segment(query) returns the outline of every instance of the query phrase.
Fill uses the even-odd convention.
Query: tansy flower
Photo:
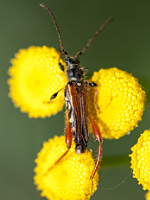
[[[19,106],[23,112],[27,112],[30,117],[45,117],[56,113],[61,110],[64,104],[64,90],[61,90],[56,98],[51,103],[47,103],[52,95],[65,87],[67,82],[67,78],[64,72],[58,67],[59,55],[55,49],[46,47],[31,47],[26,50],[21,50],[12,61],[13,66],[9,69],[9,74],[11,77],[8,82],[10,86],[10,96],[17,107]],[[102,69],[98,72],[95,72],[90,80],[96,83],[99,87],[91,88],[89,86],[88,107],[88,113],[92,116],[99,128],[104,138],[117,139],[123,136],[133,129],[141,119],[143,113],[145,102],[145,92],[141,88],[136,78],[124,71],[114,68]],[[91,127],[89,121],[89,131],[93,132]],[[64,62],[61,60],[59,61],[65,66]],[[97,95],[94,95],[96,91]]]
[[[138,140],[137,144],[136,144],[131,148],[132,152],[131,156],[130,154],[131,160],[131,167],[133,170],[133,177],[138,179],[138,183],[143,185],[143,189],[146,190],[150,190],[150,130],[145,130],[143,134],[142,133],[140,137]]]
[[[94,89],[92,88],[89,92],[89,112],[93,117],[99,128],[104,138],[113,139],[113,138],[117,139],[123,136],[133,129],[137,125],[143,114],[144,107],[145,103],[145,93],[142,89],[137,79],[130,74],[124,71],[120,70],[116,68],[112,68],[108,69],[102,69],[98,72],[95,72],[90,81],[95,82],[99,87]],[[93,93],[97,92],[96,97]],[[93,131],[90,129],[91,133]],[[92,103],[95,102],[95,105]]]
[[[30,48],[21,50],[16,54],[14,59],[11,60],[12,66],[9,70],[9,75],[12,77],[8,81],[10,87],[10,91],[9,95],[17,108],[19,106],[22,112],[27,112],[30,117],[44,117],[49,116],[56,113],[61,110],[64,104],[64,90],[60,91],[55,102],[51,103],[46,103],[50,101],[50,97],[55,93],[61,89],[64,89],[67,79],[65,73],[60,69],[58,65],[59,55],[57,51],[53,48],[49,48],[45,46],[41,47],[37,47],[31,46]],[[60,58],[60,62],[65,66],[65,64]]]
[[[145,195],[146,200],[150,200],[150,191],[148,191]]]
[[[87,149],[84,154],[78,155],[75,151],[75,146],[74,141],[68,154],[57,164],[52,168],[51,168],[54,164],[62,155],[67,149],[64,136],[59,137],[55,135],[54,139],[50,139],[49,141],[44,143],[42,150],[38,154],[38,158],[34,161],[38,164],[34,170],[36,174],[34,178],[35,183],[38,189],[42,191],[41,195],[46,197],[51,200],[55,199],[56,200],[88,200],[97,188],[99,176],[97,171],[92,181],[90,178],[95,165],[91,152]]]

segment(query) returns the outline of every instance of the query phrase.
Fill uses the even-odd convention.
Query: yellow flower
[[[50,170],[49,170],[54,164],[62,155],[67,149],[64,136],[59,137],[55,135],[54,139],[50,139],[49,141],[44,143],[42,150],[38,154],[38,158],[34,161],[38,164],[34,170],[36,174],[34,178],[35,183],[38,189],[42,191],[41,195],[46,197],[51,200],[55,199],[56,200],[88,200],[97,188],[99,176],[97,171],[95,175],[93,181],[93,187],[90,178],[95,165],[92,154],[88,149],[84,154],[78,155],[75,151],[75,146],[74,141],[68,154],[56,165]]]
[[[150,200],[150,191],[148,191],[145,195],[146,200]]]
[[[135,78],[130,74],[124,71],[120,70],[116,68],[112,68],[108,69],[102,69],[98,72],[95,72],[90,81],[95,82],[99,87],[94,89],[92,87],[89,92],[89,112],[93,117],[99,128],[104,138],[113,139],[113,138],[117,139],[123,136],[128,132],[134,129],[134,128],[141,119],[143,113],[145,102],[145,92],[143,91],[136,78]],[[95,99],[94,95],[95,91],[97,91],[97,95]],[[90,129],[91,133],[92,131],[91,127]],[[92,103],[95,102],[95,105]]]
[[[138,140],[137,144],[135,144],[131,149],[133,154],[129,155],[131,158],[131,167],[133,170],[133,176],[135,179],[136,177],[139,182],[139,184],[142,184],[144,190],[150,190],[150,130],[145,130],[143,134],[142,133],[140,137]]]
[[[21,111],[28,113],[29,117],[43,117],[50,116],[61,110],[64,104],[64,88],[67,81],[66,74],[58,67],[59,53],[53,48],[49,48],[45,46],[41,47],[35,47],[33,46],[26,50],[21,50],[12,61],[12,66],[9,70],[9,74],[11,77],[8,81],[10,87],[10,91],[9,95],[17,107],[20,107]],[[98,87],[92,88],[89,89],[88,107],[88,113],[92,116],[99,128],[104,138],[113,139],[113,138],[117,139],[125,135],[135,127],[141,119],[143,113],[145,102],[145,93],[141,88],[136,78],[124,71],[114,68],[102,69],[98,72],[95,72],[90,81],[97,83]],[[52,95],[60,90],[62,89],[58,94],[57,98],[52,101],[52,103],[47,103]],[[93,132],[90,121],[89,124],[89,128],[90,132]],[[60,61],[66,68],[66,64],[61,60]],[[93,95],[97,90],[97,96]]]
[[[27,112],[30,117],[44,117],[49,116],[56,113],[61,110],[64,104],[64,90],[60,91],[57,98],[51,103],[47,103],[50,99],[50,97],[60,89],[64,89],[67,78],[64,72],[59,68],[58,63],[59,55],[57,51],[53,48],[49,48],[45,46],[41,47],[37,47],[31,46],[30,48],[21,50],[16,54],[15,59],[11,60],[12,66],[8,72],[11,77],[8,81],[8,83],[10,86],[10,91],[9,95],[17,108],[19,106],[22,112]],[[65,67],[65,63],[61,60],[60,61]]]

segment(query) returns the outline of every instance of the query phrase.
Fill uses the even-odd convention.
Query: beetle
[[[89,140],[88,123],[88,118],[90,119],[92,126],[95,138],[99,143],[99,148],[97,160],[91,176],[92,180],[96,172],[100,163],[101,158],[102,146],[102,138],[101,133],[93,118],[88,112],[88,93],[89,87],[97,87],[97,84],[93,82],[89,82],[84,80],[86,69],[81,67],[79,57],[81,55],[85,52],[91,43],[95,38],[102,30],[114,17],[110,17],[98,30],[89,41],[82,51],[77,53],[76,56],[70,56],[64,49],[62,40],[59,29],[53,14],[49,8],[43,4],[40,4],[40,6],[45,8],[50,14],[52,18],[58,34],[60,42],[61,50],[59,53],[60,58],[62,52],[65,56],[66,70],[66,74],[68,81],[65,86],[65,94],[64,94],[66,106],[66,128],[65,141],[68,149],[54,164],[49,170],[50,170],[64,158],[71,148],[72,140],[75,142],[76,148],[75,146],[76,153],[80,155],[80,154],[84,153],[87,147],[87,144]],[[47,103],[51,103],[53,99],[55,99],[61,89],[53,94],[50,99],[51,100]],[[64,67],[59,61],[59,66],[62,71],[64,71]],[[97,91],[95,95],[96,98]]]

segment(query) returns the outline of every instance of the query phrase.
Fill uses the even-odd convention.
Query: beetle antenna
[[[96,37],[103,29],[109,22],[113,20],[113,17],[111,17],[103,24],[102,25],[98,30],[89,41],[82,51],[77,53],[76,57],[80,56],[80,55],[84,54],[84,53],[90,45],[92,42]]]
[[[40,6],[46,9],[50,14],[52,18],[57,31],[59,37],[62,54],[63,52],[65,55],[69,55],[68,54],[64,49],[62,41],[62,37],[61,36],[60,31],[57,24],[54,16],[50,9],[45,5],[44,4],[40,4]]]

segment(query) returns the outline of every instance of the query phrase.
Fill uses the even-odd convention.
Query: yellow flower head
[[[59,59],[62,64],[66,67],[66,64],[60,59],[57,51],[53,48],[49,48],[45,46],[41,47],[35,47],[33,46],[26,50],[20,50],[15,59],[12,59],[12,66],[9,70],[9,74],[11,77],[8,81],[10,87],[10,91],[9,95],[17,107],[20,107],[21,111],[27,112],[30,117],[46,117],[56,113],[61,110],[64,104],[64,88],[67,81],[66,75],[58,66]],[[141,88],[136,78],[124,71],[114,68],[102,69],[98,72],[95,72],[90,81],[97,83],[98,87],[90,88],[89,92],[88,105],[89,109],[88,110],[89,114],[93,117],[99,128],[104,138],[117,139],[134,129],[137,125],[142,116],[145,103],[145,92]],[[60,90],[63,89],[58,94],[57,98],[52,101],[52,103],[47,103],[52,95]],[[89,121],[89,131],[93,132]],[[94,95],[95,91],[98,92],[96,96]]]
[[[42,150],[38,154],[38,158],[34,161],[38,164],[34,170],[36,174],[34,178],[35,183],[38,189],[42,191],[41,195],[46,197],[51,200],[55,199],[56,200],[88,200],[97,188],[99,176],[97,172],[96,173],[93,180],[93,186],[90,177],[94,168],[95,164],[91,153],[88,149],[84,154],[78,155],[75,151],[75,146],[74,141],[68,154],[57,164],[49,170],[54,164],[63,154],[67,149],[64,136],[59,137],[55,135],[54,139],[50,139],[49,141],[44,143]]]
[[[93,76],[90,81],[95,82],[99,87],[94,89],[92,87],[89,92],[89,112],[93,117],[99,128],[104,138],[113,139],[113,138],[117,139],[123,136],[128,132],[134,129],[134,128],[141,119],[143,113],[145,102],[145,92],[143,91],[136,78],[135,78],[130,74],[124,71],[120,70],[116,68],[112,68],[108,69],[102,69],[98,72],[95,72]],[[97,92],[96,98],[94,95],[95,91]],[[90,129],[91,133],[92,131],[91,127]],[[95,105],[92,103],[95,102]]]
[[[145,130],[143,134],[142,133],[140,137],[138,140],[137,144],[135,144],[131,149],[133,154],[129,155],[131,158],[131,167],[133,170],[133,176],[135,179],[136,177],[139,182],[139,184],[142,184],[144,190],[150,190],[150,130]]]
[[[21,50],[16,54],[14,59],[11,60],[12,66],[9,70],[9,75],[12,77],[7,81],[10,86],[10,91],[9,95],[17,108],[19,106],[22,112],[27,112],[30,117],[44,117],[49,116],[56,113],[61,110],[64,104],[64,90],[60,91],[56,99],[53,103],[46,103],[50,101],[50,97],[59,90],[64,88],[67,81],[67,78],[64,72],[60,69],[58,65],[59,55],[57,51],[53,48],[50,48],[45,46],[41,47],[37,47],[31,46],[30,48]],[[65,64],[60,58],[60,62],[65,66]]]
[[[145,195],[146,200],[150,200],[150,191],[148,191]]]

